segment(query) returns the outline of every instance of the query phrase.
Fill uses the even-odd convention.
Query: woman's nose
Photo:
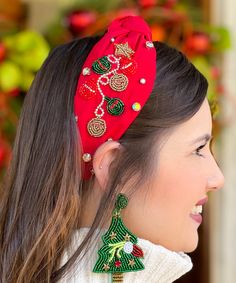
[[[224,176],[216,160],[214,160],[214,165],[212,169],[211,173],[208,180],[208,190],[218,190],[222,188],[223,188],[224,184],[225,181]]]

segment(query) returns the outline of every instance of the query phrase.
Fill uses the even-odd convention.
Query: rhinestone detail
[[[84,76],[89,75],[90,75],[91,71],[90,68],[86,67],[85,67],[82,72],[82,73]]]
[[[146,41],[146,47],[151,48],[155,47],[154,46],[153,42],[149,41]]]
[[[140,111],[141,107],[140,103],[136,102],[132,105],[132,109],[137,112]]]

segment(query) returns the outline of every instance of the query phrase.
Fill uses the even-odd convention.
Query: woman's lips
[[[194,219],[196,222],[201,224],[202,222],[202,216],[199,212],[199,214],[193,214],[191,213],[190,215],[192,219]],[[206,197],[202,199],[195,205],[198,206],[203,205],[208,201],[208,197]]]
[[[196,222],[201,224],[202,220],[202,215],[200,214],[190,214],[190,217],[194,219]]]
[[[202,199],[196,204],[196,206],[199,205],[203,205],[208,201],[208,197],[206,197]]]

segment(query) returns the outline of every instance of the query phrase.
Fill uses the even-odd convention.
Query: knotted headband
[[[79,77],[74,100],[74,113],[81,138],[83,156],[82,161],[85,164],[82,167],[83,179],[90,179],[92,166],[92,158],[97,148],[109,139],[118,140],[125,132],[137,116],[149,97],[153,87],[156,74],[156,52],[152,40],[151,32],[146,22],[140,16],[128,16],[128,17],[116,19],[110,24],[105,34],[94,46],[86,59]]]

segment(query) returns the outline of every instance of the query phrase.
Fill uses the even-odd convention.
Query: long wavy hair
[[[95,174],[87,181],[81,180],[81,152],[80,135],[74,117],[74,97],[77,83],[83,64],[91,49],[101,37],[87,37],[59,46],[52,51],[38,72],[25,98],[17,129],[12,155],[12,159],[0,191],[0,275],[2,283],[20,283],[57,282],[64,274],[68,272],[89,242],[95,231],[110,215],[117,194],[128,179],[135,175],[141,177],[133,186],[137,190],[139,181],[145,182],[150,176],[153,144],[162,138],[165,133],[173,130],[175,126],[189,119],[198,111],[206,96],[208,84],[204,77],[188,60],[182,53],[161,42],[154,43],[158,55],[156,64],[157,74],[153,90],[147,102],[137,117],[119,141],[123,146],[124,150],[120,151],[110,169],[110,177],[95,218],[87,236],[72,256],[64,265],[60,266],[63,253],[70,244],[73,234],[80,226],[82,200],[86,192],[94,185]]]

